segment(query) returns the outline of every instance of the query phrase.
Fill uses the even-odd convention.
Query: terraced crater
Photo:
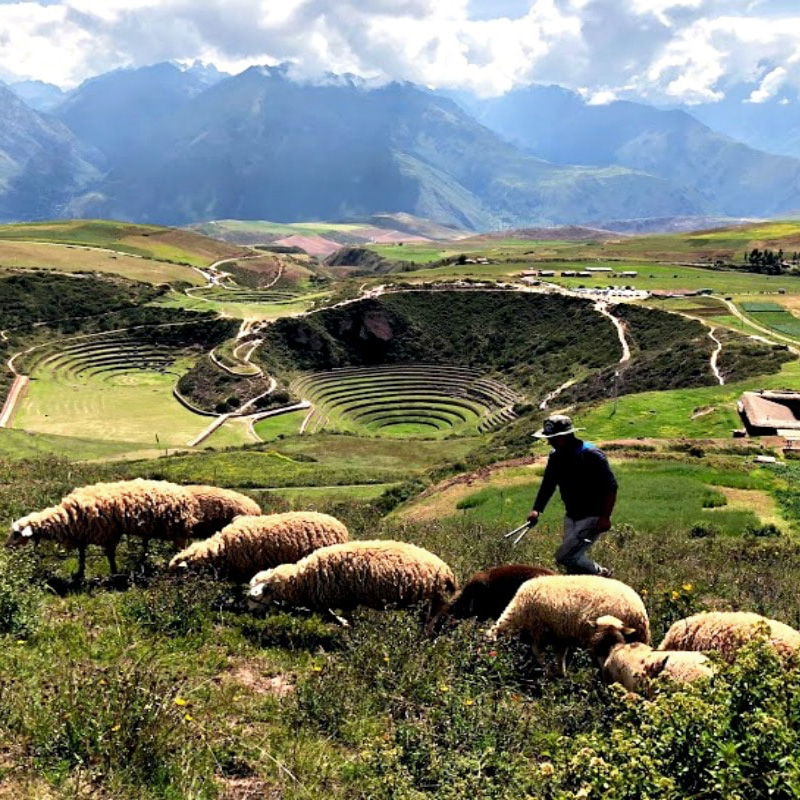
[[[500,382],[486,377],[477,369],[462,366],[420,363],[366,367],[353,367],[313,373],[296,380],[291,387],[294,393],[311,401],[314,407],[305,424],[306,433],[325,429],[356,432],[384,436],[442,436],[452,434],[468,435],[488,431],[514,419],[513,405],[522,400],[521,395]]]

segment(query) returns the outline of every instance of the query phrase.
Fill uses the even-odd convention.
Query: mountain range
[[[763,152],[712,130],[684,110],[664,110],[626,101],[592,106],[576,94],[557,87],[531,86],[491,100],[444,96],[405,82],[374,86],[348,76],[332,76],[317,84],[294,82],[283,67],[253,67],[233,77],[199,64],[186,69],[166,62],[141,69],[120,70],[93,78],[69,93],[30,82],[0,89],[0,220],[22,220],[46,217],[101,217],[180,225],[211,219],[348,220],[383,213],[406,213],[471,230],[663,217],[788,215],[800,208],[800,159]]]

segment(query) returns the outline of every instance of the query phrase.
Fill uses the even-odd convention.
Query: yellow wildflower
[[[673,590],[671,593],[671,597],[673,600],[677,600],[681,597],[678,591]]]
[[[185,714],[184,719],[185,721],[189,722],[193,721],[193,717],[189,714]]]
[[[691,592],[693,589],[693,585],[690,583],[685,583],[687,584],[683,584],[682,589],[686,592]]]
[[[187,700],[181,697],[176,697],[174,700],[174,704],[178,706],[185,706],[189,703],[188,702]]]
[[[465,707],[466,706],[470,706],[474,705],[475,700],[471,698],[467,698],[464,702]]]

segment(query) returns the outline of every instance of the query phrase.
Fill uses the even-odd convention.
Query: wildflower
[[[513,693],[510,696],[511,701],[516,703],[520,701],[521,698],[519,694]]]
[[[672,600],[677,600],[681,597],[678,591],[672,590],[671,595]]]
[[[555,768],[551,762],[543,762],[539,767],[540,773],[545,776],[549,776],[555,773]]]
[[[117,723],[119,724],[114,725],[111,729],[112,732],[116,732],[120,730],[121,728],[121,724]]]
[[[494,649],[489,652],[489,657],[493,658],[497,656],[497,650],[494,650]]]
[[[22,645],[26,644],[25,640],[21,640],[21,639],[16,641],[16,644],[21,645]]]
[[[189,713],[185,714],[184,719],[185,721],[189,722],[193,721],[193,718]]]
[[[473,698],[468,698],[464,700],[464,705],[466,706],[470,706],[474,705],[474,701],[475,702]]]
[[[390,659],[389,659],[388,655],[383,657],[383,661],[386,663],[389,663]]]
[[[312,671],[318,673],[322,671],[322,667],[318,665],[314,665],[312,668]]]
[[[691,583],[687,583],[682,585],[682,589],[686,592],[690,592],[693,590],[693,586]]]
[[[440,691],[444,693],[448,692],[450,691],[450,687],[444,684],[440,686]]]
[[[175,705],[180,706],[185,706],[189,703],[188,702],[187,700],[181,697],[176,697],[173,701]]]

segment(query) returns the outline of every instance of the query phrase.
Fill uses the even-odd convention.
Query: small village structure
[[[763,390],[756,392],[744,392],[738,402],[737,408],[749,435],[754,436],[776,436],[781,437],[792,443],[800,444],[800,392],[789,390]]]

